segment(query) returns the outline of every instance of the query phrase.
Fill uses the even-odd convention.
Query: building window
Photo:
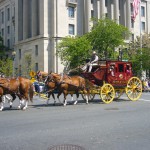
[[[35,56],[38,56],[38,45],[35,45]]]
[[[108,13],[105,13],[105,17],[108,18]]]
[[[131,21],[131,28],[134,28],[134,22],[132,18]]]
[[[35,71],[37,72],[39,70],[38,67],[38,63],[35,63]]]
[[[2,21],[1,19],[3,25],[4,21],[4,12],[1,12],[1,17]]]
[[[1,34],[3,37],[4,35],[4,29],[2,29]]]
[[[74,35],[74,25],[73,24],[69,24],[69,34]]]
[[[21,49],[19,49],[19,59],[21,59]]]
[[[7,19],[9,22],[10,18],[10,8],[8,8],[7,11]]]
[[[107,8],[108,4],[108,0],[105,0],[105,5]]]
[[[145,17],[145,7],[141,6],[141,16],[144,17]]]
[[[70,6],[68,8],[68,16],[72,18],[74,18],[74,12],[75,8]]]
[[[7,34],[10,34],[10,26],[7,26]]]
[[[91,4],[93,4],[93,0],[91,0]]]
[[[21,65],[19,65],[19,69],[18,73],[19,71],[19,76],[23,75],[22,74],[21,67]]]
[[[145,31],[145,22],[141,22],[141,27],[142,31]]]
[[[130,4],[131,10],[131,14],[133,14],[133,7],[132,3]]]
[[[94,16],[94,10],[91,10],[91,18],[95,17]]]
[[[10,41],[11,40],[7,39],[7,47],[10,48]]]

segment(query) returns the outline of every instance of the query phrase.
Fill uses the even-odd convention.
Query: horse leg
[[[66,106],[67,104],[66,95],[67,97],[67,91],[65,89],[63,93],[64,95],[64,104],[62,105]]]
[[[7,96],[5,97],[9,100],[10,108],[12,108],[13,101],[16,99],[16,95],[15,94],[11,94],[11,97],[13,98],[11,98]]]
[[[18,110],[19,109],[21,109],[22,105],[22,100],[19,100]]]
[[[56,103],[55,96],[53,92],[51,92],[52,96],[54,100],[54,106]]]
[[[83,90],[84,95],[85,93],[86,104],[88,104],[88,95],[87,97],[88,93],[86,90]]]
[[[57,104],[56,103],[55,97],[53,92],[51,90],[49,93],[48,91],[48,95],[47,106],[49,103],[50,98],[51,94],[54,100],[54,104],[53,105]]]
[[[1,112],[4,108],[4,103],[2,101],[0,104],[0,110]]]
[[[23,110],[26,110],[28,107],[28,100],[25,101],[25,107],[24,105]]]
[[[59,98],[59,97],[62,93],[62,91],[59,91],[57,97],[58,101],[59,99],[59,103],[63,104],[62,103]]]
[[[2,97],[0,97],[0,110],[1,112],[4,108],[4,102]]]
[[[1,112],[4,108],[5,99],[6,99],[5,95],[4,94],[1,98],[0,96],[0,101],[1,101],[0,106],[0,110]]]
[[[75,106],[78,102],[79,93],[77,91],[76,93],[76,102],[75,100],[74,104]]]

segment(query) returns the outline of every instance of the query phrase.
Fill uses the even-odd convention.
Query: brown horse
[[[43,71],[37,71],[36,76],[38,82],[44,82],[45,78],[47,77],[48,73]]]
[[[58,94],[57,98],[59,99],[59,97],[63,92],[64,96],[64,106],[66,106],[66,95],[67,97],[68,93],[73,92],[77,95],[77,98],[75,102],[74,103],[75,105],[78,101],[79,93],[79,91],[83,91],[84,94],[87,94],[88,92],[86,88],[86,80],[83,78],[79,76],[72,76],[62,75],[62,76],[55,73],[51,73],[48,75],[48,79],[47,79],[48,81],[53,80],[57,86],[58,90]],[[88,98],[86,95],[86,103],[88,103]]]
[[[48,75],[45,80],[44,83],[45,81],[45,87],[46,85],[48,92],[47,90],[48,96],[47,105],[49,102],[51,94],[54,100],[54,104],[55,106],[56,102],[54,94],[54,90],[58,91],[56,90],[58,90],[58,86],[55,81],[51,78],[52,77]],[[71,99],[73,102],[73,94],[71,94]],[[62,102],[58,99],[60,103]],[[58,76],[61,76],[59,73]]]
[[[0,78],[0,86],[2,90],[0,92],[0,102],[2,102],[2,98],[1,97],[6,94],[14,94],[18,96],[20,100],[20,105],[17,107],[20,109],[22,105],[23,99],[25,100],[25,106],[23,107],[24,111],[28,106],[28,104],[29,98],[32,103],[33,95],[34,95],[33,86],[30,80],[26,78],[20,77],[17,78]]]

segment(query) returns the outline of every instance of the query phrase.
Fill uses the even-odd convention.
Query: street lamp
[[[12,53],[13,66],[13,78],[14,76],[14,69],[15,63],[14,65],[15,61],[16,51],[13,50]]]

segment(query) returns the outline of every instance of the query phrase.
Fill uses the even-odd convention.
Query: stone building
[[[131,17],[133,9],[132,6],[132,0],[0,0],[0,29],[6,45],[10,44],[10,47],[14,47],[16,51],[15,67],[20,68],[20,74],[21,72],[21,66],[24,62],[23,57],[30,54],[33,61],[33,71],[42,70],[47,72],[51,71],[51,70],[58,73],[63,72],[63,65],[61,65],[60,59],[56,55],[56,47],[61,39],[62,38],[68,35],[82,35],[90,30],[91,25],[90,18],[93,17],[101,18],[102,16],[106,16],[117,21],[118,24],[122,24],[130,29],[132,33],[132,37],[129,40],[133,39],[142,32],[143,33],[150,33],[150,12],[147,10],[150,10],[150,0],[141,0],[141,14],[137,16],[135,22],[132,21]],[[10,22],[8,19],[8,15],[10,12]],[[8,34],[9,27],[10,25],[10,34]]]

